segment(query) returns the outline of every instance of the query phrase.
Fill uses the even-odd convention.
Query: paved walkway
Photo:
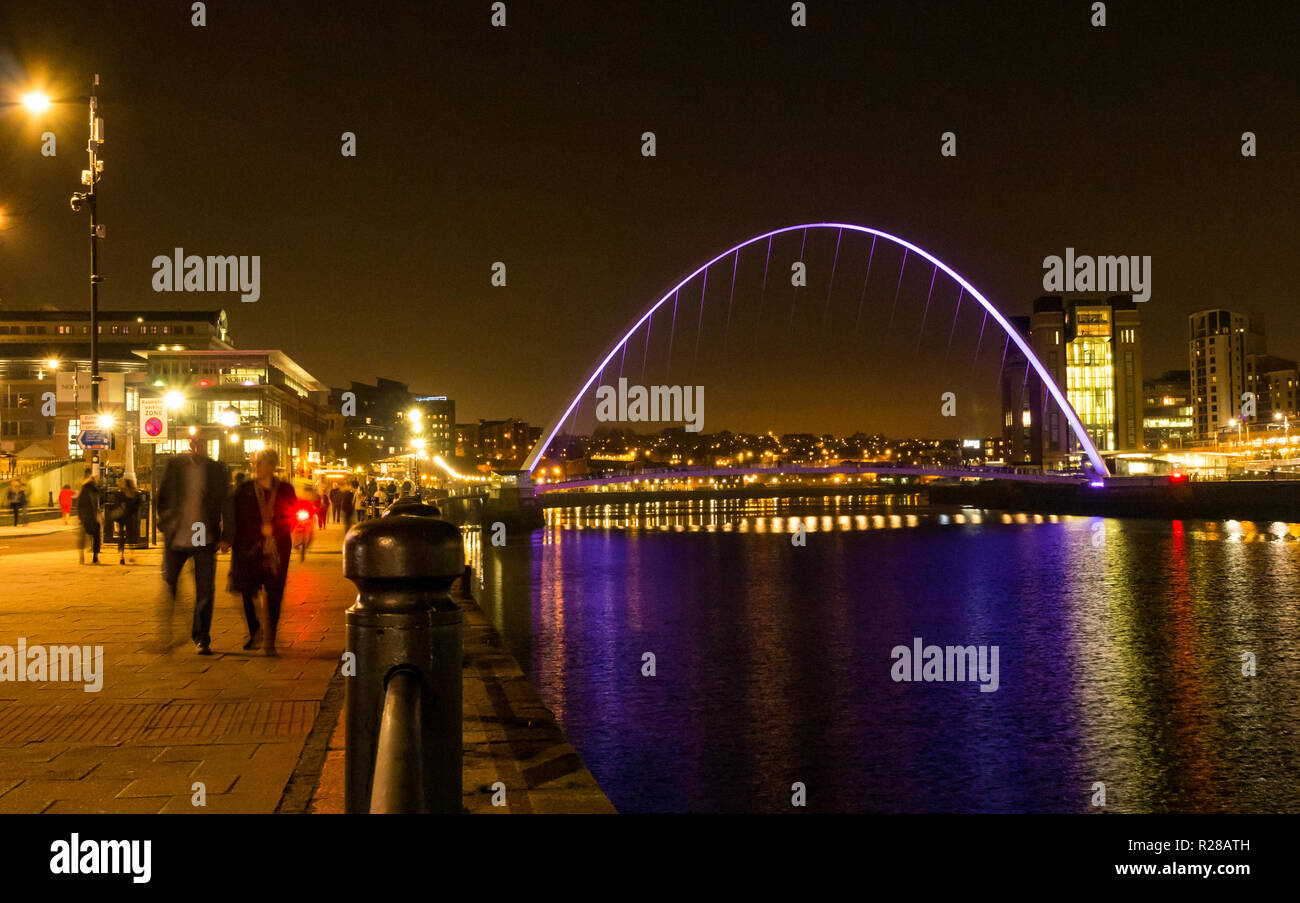
[[[8,539],[32,536],[40,536],[63,532],[71,533],[80,530],[80,525],[75,515],[70,517],[69,524],[65,526],[60,518],[41,520],[34,520],[14,526],[11,519],[0,524],[0,539]]]
[[[245,635],[241,601],[224,591],[229,556],[219,558],[211,658],[196,656],[188,636],[193,604],[192,572],[188,566],[181,579],[180,600],[166,625],[178,644],[167,655],[155,652],[161,552],[136,551],[137,566],[116,565],[116,549],[101,558],[114,564],[78,566],[75,550],[0,555],[0,646],[16,647],[22,637],[28,646],[97,645],[104,647],[102,690],[90,693],[79,683],[17,682],[7,675],[0,684],[0,813],[71,812],[273,812],[295,766],[345,645],[344,612],[356,596],[352,584],[341,577],[340,528],[330,525],[304,563],[292,562],[279,636],[280,659],[241,650]],[[202,784],[207,806],[195,806],[196,782]]]
[[[66,550],[0,554],[0,813],[276,812],[281,811],[341,812],[343,808],[343,726],[337,670],[346,639],[344,613],[355,598],[355,586],[341,576],[340,528],[333,526],[318,538],[305,563],[292,562],[278,639],[280,659],[241,650],[245,635],[241,600],[224,590],[230,557],[219,557],[211,658],[196,656],[188,636],[193,604],[192,573],[188,566],[181,579],[180,601],[165,623],[176,644],[167,654],[156,652],[161,552],[135,551],[136,565],[79,565],[71,541]],[[614,812],[612,807],[475,602],[461,598],[464,615],[464,806],[469,813]],[[2,668],[5,654],[14,657],[21,637],[28,646],[103,646],[102,689],[88,693],[81,682],[18,682]],[[505,784],[505,806],[493,806],[493,784]],[[197,784],[202,784],[206,805],[196,806]],[[324,702],[327,711],[308,743]],[[116,563],[116,548],[100,557]]]

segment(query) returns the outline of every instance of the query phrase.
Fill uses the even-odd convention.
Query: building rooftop
[[[225,309],[201,311],[171,310],[100,311],[98,317],[101,322],[142,321],[170,321],[223,322],[227,319]],[[48,309],[38,310],[10,310],[0,309],[0,321],[90,321],[90,310],[81,308],[69,310]]]
[[[227,359],[236,358],[265,358],[269,364],[287,374],[310,391],[327,392],[330,388],[318,380],[282,351],[273,349],[246,349],[190,350],[172,351],[137,349],[134,354],[144,359],[218,357]]]

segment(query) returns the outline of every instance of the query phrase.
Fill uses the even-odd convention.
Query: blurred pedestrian
[[[317,488],[316,512],[318,519],[318,525],[321,530],[325,530],[330,504],[330,496],[323,482]]]
[[[210,655],[210,632],[215,596],[216,553],[229,549],[229,538],[234,529],[229,504],[229,479],[225,466],[207,456],[204,443],[198,436],[189,439],[190,453],[174,456],[168,463],[157,492],[157,521],[164,534],[163,576],[173,607],[176,599],[177,582],[186,561],[193,558],[196,594],[191,636],[199,655]]]
[[[355,480],[338,490],[338,505],[336,510],[343,523],[345,532],[351,529],[354,519],[356,503],[357,484]]]
[[[336,523],[340,522],[342,513],[341,509],[343,492],[337,484],[334,484],[329,491],[329,496],[330,508],[332,512],[332,520]]]
[[[364,489],[357,481],[353,481],[353,501],[354,513],[358,522],[363,521],[368,516],[367,507],[367,497]]]
[[[69,484],[64,484],[59,495],[59,503],[62,515],[63,525],[68,526],[74,494]]]
[[[269,656],[276,656],[276,634],[291,552],[291,537],[297,505],[297,499],[292,484],[277,477],[278,453],[273,449],[264,449],[253,455],[253,478],[241,485],[234,498],[234,529],[232,547],[231,580],[233,588],[241,594],[249,633],[244,649],[253,650],[264,635],[264,651]],[[265,591],[265,624],[258,619],[256,601],[259,591]]]
[[[23,504],[24,495],[22,485],[17,478],[11,480],[7,492],[7,504],[12,513],[13,523],[16,528],[19,524],[19,519]]]
[[[135,564],[134,554],[130,562],[125,559],[125,551],[128,546],[134,550],[139,541],[139,529],[141,496],[133,480],[129,478],[124,478],[119,501],[115,507],[118,543],[120,564]]]
[[[86,467],[84,471],[85,479],[77,495],[77,510],[82,529],[79,539],[79,563],[85,564],[84,551],[88,539],[92,549],[92,564],[99,564],[98,557],[101,545],[101,530],[102,496],[94,478],[90,467]]]

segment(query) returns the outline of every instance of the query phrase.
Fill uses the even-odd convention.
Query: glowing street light
[[[96,419],[96,424],[100,429],[111,430],[115,423],[115,419],[113,415],[108,413],[100,413]]]
[[[180,408],[184,405],[185,401],[184,395],[178,391],[168,391],[164,396],[164,404],[170,410],[176,410]]]
[[[49,108],[51,104],[50,98],[46,95],[40,92],[30,92],[21,96],[20,101],[25,108],[32,112],[37,113],[43,112]]]
[[[240,414],[238,409],[231,405],[222,410],[219,420],[222,425],[228,428],[232,428],[238,425],[240,418]]]
[[[47,369],[54,371],[59,369],[60,363],[58,359],[52,358],[45,361]]]

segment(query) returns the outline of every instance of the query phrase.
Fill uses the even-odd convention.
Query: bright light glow
[[[115,423],[115,419],[112,414],[104,413],[97,416],[96,421],[96,425],[101,429],[112,429]]]
[[[222,425],[226,427],[233,427],[238,425],[240,417],[238,410],[232,407],[228,407],[222,410],[219,418]]]
[[[415,449],[420,450],[425,448],[425,440],[421,438],[417,438],[412,440],[412,445]]]
[[[875,236],[894,243],[920,256],[942,270],[977,300],[1031,364],[1065,416],[1097,474],[1104,477],[1110,475],[1109,470],[1068,399],[1026,341],[993,304],[962,276],[929,252],[903,239],[877,229],[845,223],[809,223],[780,228],[758,235],[730,248],[703,264],[670,289],[636,321],[598,364],[564,410],[554,421],[525,461],[523,467],[525,473],[531,474],[564,424],[595,381],[618,353],[655,311],[678,293],[680,289],[711,266],[747,246],[784,233],[813,229],[839,229]]]
[[[422,411],[417,408],[413,408],[408,413],[408,418],[413,421],[420,421],[422,417]]]
[[[190,426],[188,429],[188,433],[191,437],[197,435],[197,428],[194,426]]]
[[[46,364],[47,368],[51,370],[58,370],[60,362],[56,359],[52,358],[48,360],[47,359]]]
[[[31,92],[21,96],[21,102],[27,109],[33,112],[42,112],[49,108],[51,104],[50,98],[45,94],[38,92]]]
[[[164,402],[166,407],[170,410],[175,410],[180,408],[184,405],[185,401],[183,394],[178,391],[169,391],[164,396]]]
[[[237,444],[240,440],[238,433],[231,433],[229,437],[229,442],[232,444]]]

